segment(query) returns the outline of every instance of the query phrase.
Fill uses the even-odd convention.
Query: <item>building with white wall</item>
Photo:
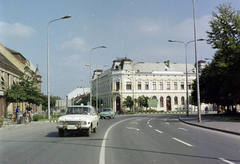
[[[134,97],[134,100],[143,95],[151,98],[155,98],[158,100],[158,104],[155,109],[159,111],[176,110],[186,108],[186,90],[187,86],[189,90],[189,95],[191,94],[193,81],[196,77],[196,69],[195,64],[188,64],[188,84],[186,84],[186,64],[169,63],[171,61],[166,61],[162,63],[157,62],[155,63],[148,63],[140,62],[134,63],[131,59],[126,58],[122,59],[118,59],[113,61],[112,68],[104,71],[94,71],[92,86],[92,91],[94,98],[98,94],[99,99],[103,99],[103,107],[108,107],[113,108],[116,112],[123,108],[122,104],[125,98],[128,96]],[[199,62],[202,64],[198,67],[204,67],[203,62]],[[135,104],[136,109],[138,109],[138,104]],[[190,105],[190,110],[194,107]]]
[[[70,100],[77,97],[78,96],[82,95],[86,95],[90,93],[90,88],[81,87],[77,87],[77,88],[68,94],[66,96],[68,100]]]

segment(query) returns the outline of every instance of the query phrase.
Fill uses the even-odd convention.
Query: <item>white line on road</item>
[[[232,164],[236,164],[223,158],[218,158],[221,160],[227,163]]]
[[[99,160],[99,164],[105,164],[105,148],[106,144],[107,136],[112,127],[120,123],[128,120],[132,119],[134,118],[130,118],[130,119],[123,120],[116,123],[109,127],[104,136],[101,147],[100,151]]]
[[[131,122],[131,123],[135,124],[139,124],[136,122]]]
[[[151,127],[153,126],[149,125],[150,128],[153,128]]]
[[[157,130],[159,129],[155,129],[155,131],[157,131],[158,133],[162,133],[164,132]]]
[[[189,131],[187,129],[181,128],[177,128],[180,130]]]
[[[167,121],[166,124],[169,124]]]
[[[194,146],[183,141],[176,138],[172,138],[175,140],[188,146]]]
[[[131,127],[126,127],[127,129],[131,129],[139,131],[139,129]]]

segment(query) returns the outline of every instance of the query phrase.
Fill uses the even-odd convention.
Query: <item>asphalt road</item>
[[[88,137],[82,134],[67,134],[63,137],[58,137],[58,131],[56,128],[56,123],[36,123],[15,127],[0,128],[0,164],[10,163],[21,164],[37,163],[35,164],[56,163],[79,163],[94,164],[103,163],[110,164],[114,163],[125,164],[145,163],[152,164],[161,163],[165,164],[172,163],[181,164],[196,163],[207,163],[222,164],[227,163],[231,164],[236,163],[240,163],[240,140],[239,136],[209,130],[188,125],[183,123],[178,120],[179,115],[141,115],[137,116],[117,116],[113,119],[100,120],[100,124],[97,132]]]

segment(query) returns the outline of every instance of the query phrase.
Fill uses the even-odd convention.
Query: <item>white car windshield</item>
[[[66,114],[87,114],[91,112],[91,109],[88,107],[68,107]]]

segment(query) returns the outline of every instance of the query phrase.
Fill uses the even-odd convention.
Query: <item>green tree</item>
[[[149,97],[147,96],[142,95],[142,97],[141,95],[138,99],[138,103],[140,104],[141,108],[142,106],[147,108],[148,106],[148,101]]]
[[[211,31],[207,31],[208,37],[208,43],[211,44],[212,48],[217,50],[212,61],[206,68],[202,70],[199,80],[200,88],[200,93],[201,101],[207,103],[216,103],[219,105],[223,105],[228,107],[237,103],[239,103],[240,96],[239,92],[240,88],[238,83],[235,82],[236,79],[235,76],[238,75],[239,70],[240,58],[240,43],[239,45],[240,37],[240,18],[236,11],[232,8],[230,4],[226,3],[215,8],[218,9],[218,13],[212,12],[212,18],[210,22]],[[196,102],[196,81],[193,86],[194,91],[192,94],[193,101]]]
[[[45,95],[42,94],[43,103],[42,104],[42,110],[46,111],[48,108],[48,97],[49,96]],[[52,96],[50,96],[50,110],[51,108],[56,106],[56,99]]]
[[[20,81],[19,84],[13,84],[11,88],[12,89],[8,89],[4,92],[4,96],[7,102],[11,103],[12,102],[26,102],[34,104],[39,105],[43,103],[42,94],[36,86],[37,83],[38,82],[29,77],[20,77]]]
[[[132,109],[133,105],[133,101],[131,96],[127,96],[123,102],[123,106],[128,108]]]

